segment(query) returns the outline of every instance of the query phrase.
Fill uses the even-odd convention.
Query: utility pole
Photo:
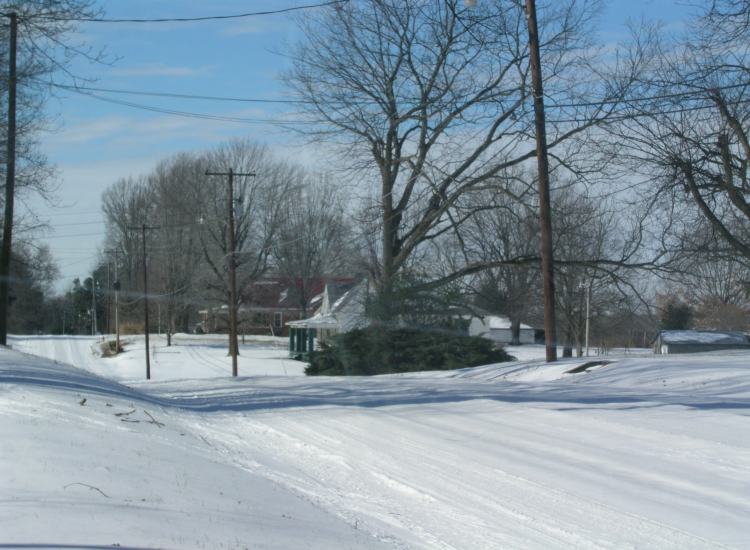
[[[146,226],[144,222],[142,225],[142,240],[143,262],[143,273],[144,295],[144,314],[145,326],[144,326],[145,342],[146,376],[147,380],[150,379],[150,367],[149,344],[149,328],[148,305],[147,267],[146,260]]]
[[[525,8],[529,35],[530,69],[532,80],[535,120],[536,154],[538,166],[538,189],[540,205],[540,223],[544,313],[544,324],[547,362],[554,362],[557,358],[557,348],[555,318],[555,295],[553,271],[554,265],[553,259],[550,191],[545,118],[543,96],[543,87],[535,0],[525,0]],[[463,0],[467,8],[476,6],[477,0]]]
[[[536,152],[538,167],[538,186],[540,209],[541,254],[542,266],[546,359],[549,363],[557,360],[557,349],[555,319],[555,295],[553,269],[551,206],[545,118],[543,95],[543,87],[535,0],[526,0],[526,12],[528,27],[530,58],[535,118]]]
[[[9,68],[8,79],[8,116],[7,139],[7,161],[5,195],[4,224],[3,228],[2,245],[0,252],[0,345],[7,345],[7,328],[9,297],[11,250],[13,220],[15,175],[16,145],[16,97],[17,75],[16,67],[18,18],[16,13],[11,13],[6,15],[10,20]]]
[[[590,322],[590,306],[592,285],[590,280],[587,288],[586,303],[586,312],[585,335],[585,354],[587,358],[589,355],[589,344]]]
[[[146,374],[147,381],[151,377],[150,367],[149,344],[149,332],[148,299],[147,268],[146,241],[146,230],[159,229],[155,226],[147,227],[144,222],[140,227],[129,227],[129,229],[134,230],[140,229],[142,233],[142,246],[143,268],[143,279],[144,291],[143,295],[144,299],[144,324],[145,346]],[[119,339],[119,332],[118,334],[118,341]]]
[[[111,286],[110,268],[110,264],[111,263],[107,262],[107,276],[105,297],[106,301],[106,333],[108,336],[111,332],[111,300],[109,290]]]
[[[114,253],[115,259],[114,268],[115,266],[115,280],[113,284],[115,297],[115,320],[116,342],[116,353],[120,353],[120,341],[119,318],[119,297],[120,283],[118,277],[118,249],[111,249],[106,251],[109,253]]]
[[[229,332],[229,351],[232,358],[232,376],[238,376],[237,359],[238,350],[237,331],[236,267],[235,254],[234,199],[234,176],[243,176],[254,177],[256,173],[235,173],[231,167],[227,172],[206,172],[207,176],[228,176],[228,212],[227,245],[228,252],[227,256],[229,281],[229,299],[228,310]]]
[[[97,327],[96,318],[96,300],[95,293],[96,287],[96,283],[93,273],[91,279],[92,283],[92,336],[95,336]]]

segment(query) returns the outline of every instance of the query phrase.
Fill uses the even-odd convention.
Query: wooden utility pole
[[[96,298],[95,294],[96,286],[96,282],[93,272],[92,274],[91,280],[92,288],[92,336],[95,336],[97,331],[96,305]]]
[[[528,26],[530,58],[535,118],[536,150],[538,165],[538,186],[540,209],[541,252],[544,308],[544,321],[546,352],[546,361],[552,362],[557,360],[557,350],[555,320],[555,291],[554,287],[551,206],[545,118],[543,95],[543,88],[535,0],[526,0],[526,13]]]
[[[150,379],[150,367],[149,344],[149,333],[148,300],[147,271],[147,267],[146,262],[147,258],[146,253],[146,226],[144,222],[141,227],[142,231],[143,270],[144,298],[144,314],[145,326],[144,326],[145,342],[146,376],[147,380]]]
[[[144,222],[140,227],[129,227],[129,229],[134,230],[140,229],[142,233],[142,246],[143,268],[143,280],[144,290],[143,294],[144,302],[144,321],[145,349],[146,371],[146,378],[150,380],[150,367],[149,344],[149,324],[147,270],[146,237],[146,230],[158,229],[157,226],[147,227]],[[118,330],[118,348],[119,346],[119,328]]]
[[[116,343],[116,353],[120,353],[120,340],[119,317],[119,297],[120,283],[118,277],[118,249],[111,249],[106,251],[114,254],[115,261],[114,262],[114,274],[115,280],[113,284],[115,299],[115,321]]]
[[[16,64],[17,50],[17,35],[18,19],[16,13],[7,14],[10,20],[10,30],[8,88],[7,162],[6,177],[4,218],[2,242],[0,253],[0,345],[7,345],[7,329],[9,298],[11,248],[14,208],[15,167],[16,153],[16,98],[17,76]]]
[[[229,352],[232,358],[232,376],[238,376],[237,357],[238,351],[237,328],[236,272],[234,210],[234,176],[245,176],[254,177],[255,173],[235,173],[231,167],[227,172],[206,172],[207,176],[228,176],[228,201],[227,252],[228,271],[229,281],[228,280],[229,292],[228,317],[229,327]]]

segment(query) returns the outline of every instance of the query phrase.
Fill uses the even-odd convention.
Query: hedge
[[[322,344],[321,349],[311,354],[309,359],[310,363],[304,372],[308,375],[370,375],[435,370],[449,370],[507,361],[515,359],[491,341],[483,338],[444,332],[432,332],[409,329],[388,329],[371,327],[361,330],[355,330],[335,336],[330,345]]]

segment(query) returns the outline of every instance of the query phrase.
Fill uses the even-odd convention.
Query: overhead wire
[[[295,124],[308,124],[311,122],[305,121],[294,121],[267,119],[238,117],[200,113],[170,109],[141,104],[112,98],[103,97],[93,93],[71,88],[71,91],[105,102],[158,113],[197,119],[218,121],[223,122],[249,123],[258,124],[280,124],[284,125]]]
[[[72,86],[50,83],[50,85],[105,102],[158,113],[197,119],[250,124],[293,125],[312,125],[318,123],[311,120],[273,119],[240,117],[191,112],[153,106],[112,98],[104,97],[90,91],[95,90],[105,93],[117,93],[186,99],[267,103],[305,103],[301,101],[289,100],[278,100],[258,98],[235,98],[215,96],[205,96],[167,92],[156,92]],[[702,90],[692,90],[676,93],[630,98],[624,98],[620,100],[602,100],[598,102],[554,103],[547,104],[549,109],[560,108],[574,108],[593,107],[618,104],[627,105],[640,102],[695,97],[706,92]],[[616,121],[665,114],[672,114],[702,110],[712,108],[714,105],[695,105],[673,109],[609,115],[607,121]],[[551,123],[587,123],[591,120],[573,117],[568,119],[547,119]],[[714,88],[716,92],[750,86],[750,82],[746,82]]]
[[[27,16],[27,19],[37,19],[51,21],[63,21],[94,23],[133,23],[137,24],[160,23],[182,23],[240,19],[259,16],[264,16],[281,14],[305,10],[345,4],[351,0],[330,0],[330,1],[314,4],[310,4],[279,9],[223,15],[188,17],[139,18],[108,18],[86,17],[63,17],[52,14],[36,14],[31,16]]]
[[[192,94],[184,93],[97,87],[77,85],[69,85],[52,82],[47,82],[35,79],[39,82],[58,88],[81,93],[86,92],[94,92],[181,99],[232,102],[279,104],[290,104],[294,105],[315,104],[311,100],[292,99],[256,98]],[[562,108],[595,107],[605,105],[627,104],[695,96],[706,93],[706,90],[695,89],[671,93],[646,96],[582,102],[559,103],[552,101],[553,97],[547,96],[548,102],[544,107],[551,108]],[[710,91],[722,91],[750,87],[750,81],[740,83],[715,87]],[[368,101],[373,105],[377,105],[376,101]],[[360,105],[361,102],[352,101]]]
[[[301,104],[308,103],[302,100],[282,99],[260,98],[248,98],[234,97],[190,94],[171,92],[163,92],[117,89],[75,85],[70,85],[48,82],[51,86],[72,91],[99,92],[142,96],[161,97],[179,99],[202,100],[232,102],[257,103],[286,104]]]

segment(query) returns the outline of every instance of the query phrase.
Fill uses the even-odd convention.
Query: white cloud
[[[82,143],[106,138],[120,131],[129,124],[129,119],[125,117],[109,116],[65,127],[61,130],[52,134],[48,140],[48,144],[55,146],[64,145],[72,143]]]
[[[248,20],[238,23],[229,25],[222,29],[221,34],[231,37],[252,34],[258,34],[268,32],[271,30],[268,24],[263,24],[262,22],[255,20]]]
[[[115,76],[140,77],[166,76],[173,77],[182,77],[203,76],[209,73],[209,67],[196,67],[174,66],[166,65],[158,63],[153,63],[138,66],[117,68],[110,70],[110,75]]]

